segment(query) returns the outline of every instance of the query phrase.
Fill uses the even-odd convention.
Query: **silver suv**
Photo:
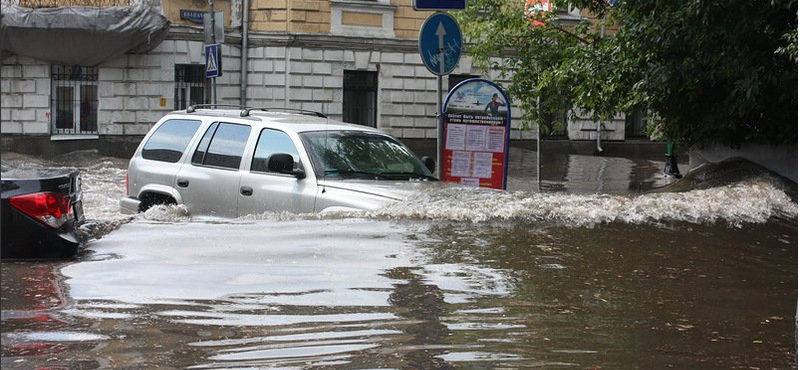
[[[157,122],[140,144],[130,162],[127,175],[127,196],[120,200],[121,212],[126,213],[141,212],[156,204],[184,204],[191,214],[230,217],[269,212],[311,213],[337,209],[372,210],[399,200],[436,180],[432,175],[433,160],[416,158],[410,150],[396,139],[376,129],[331,120],[319,113],[281,109],[222,107],[218,105],[200,105],[170,113]]]

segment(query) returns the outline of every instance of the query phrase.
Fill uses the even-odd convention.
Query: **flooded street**
[[[669,183],[660,173],[664,162],[621,158],[570,155],[549,160],[542,165],[542,186],[537,185],[536,152],[512,148],[508,192],[479,189],[448,189],[427,193],[377,211],[309,215],[263,214],[232,220],[188,215],[179,207],[157,207],[134,217],[117,213],[128,161],[83,153],[67,156],[55,164],[81,168],[84,184],[85,232],[93,238],[76,260],[60,262],[2,262],[2,369],[507,369],[797,369],[797,203],[767,180],[758,178],[678,193],[645,191]],[[39,158],[11,154],[3,159],[23,163],[54,164]]]

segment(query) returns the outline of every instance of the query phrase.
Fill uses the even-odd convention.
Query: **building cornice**
[[[279,32],[281,33],[249,32],[248,47],[266,47],[271,46],[321,48],[330,48],[352,50],[375,50],[405,52],[415,52],[419,51],[418,40],[413,39],[379,38],[323,34],[293,33]],[[203,41],[203,31],[192,27],[173,26],[166,39],[175,40]],[[225,43],[233,47],[241,47],[241,32],[231,32],[225,34]]]

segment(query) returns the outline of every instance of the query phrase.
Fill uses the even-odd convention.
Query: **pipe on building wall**
[[[249,22],[250,0],[242,0],[242,41],[241,52],[240,95],[240,105],[245,106],[247,105],[247,96],[246,92],[247,84],[247,70],[248,50],[249,28]]]

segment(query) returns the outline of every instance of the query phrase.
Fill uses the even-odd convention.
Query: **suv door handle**
[[[248,186],[242,186],[240,189],[240,193],[245,196],[252,196],[253,194],[253,188]]]
[[[185,188],[189,186],[189,180],[187,179],[179,179],[177,180],[177,184],[180,188],[181,187]]]

